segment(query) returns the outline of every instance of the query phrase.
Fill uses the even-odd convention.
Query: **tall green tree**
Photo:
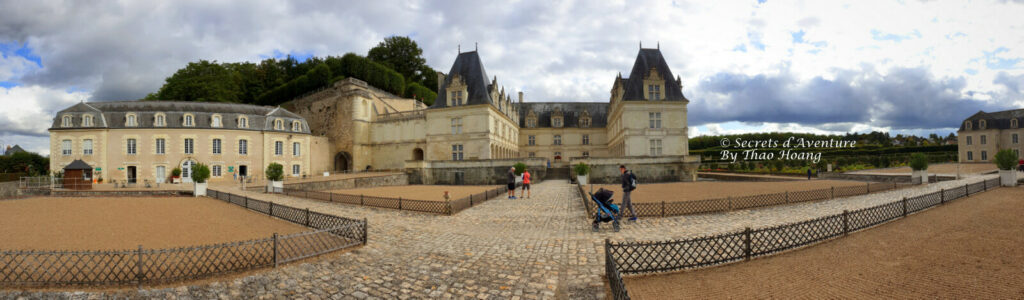
[[[366,58],[384,65],[396,71],[406,79],[406,82],[412,82],[423,83],[424,77],[424,67],[430,68],[426,66],[426,61],[422,56],[423,51],[416,42],[408,37],[398,36],[392,36],[386,38],[376,46],[370,49]]]
[[[197,62],[193,62],[166,79],[166,84],[157,92],[157,98],[163,100],[200,101],[221,102],[239,102],[240,92],[238,88],[240,79],[238,75],[224,66],[213,61],[201,60]]]

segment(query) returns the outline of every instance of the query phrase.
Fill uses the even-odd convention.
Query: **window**
[[[452,160],[463,160],[463,154],[464,156],[463,149],[463,145],[461,144],[453,144],[452,147]]]
[[[1014,144],[1018,144],[1018,134],[1014,133],[1016,134],[1012,134],[1012,143]]]
[[[536,154],[535,152],[529,152],[528,155],[528,157],[533,158],[537,155]]]
[[[582,144],[585,145],[589,145],[590,143],[590,141],[589,134],[586,134],[582,135]]]
[[[526,126],[529,128],[533,128],[537,127],[537,121],[536,117],[530,116],[528,116],[526,122]]]
[[[165,152],[166,140],[162,138],[158,138],[157,140],[156,138],[155,153],[158,154],[165,154]]]
[[[986,120],[979,120],[979,129],[986,129],[987,125],[987,124]]]
[[[559,117],[557,117],[552,119],[552,127],[554,127],[558,128],[563,127],[563,119]]]
[[[293,121],[292,126],[292,131],[299,132],[302,130],[301,122],[297,121]]]
[[[295,163],[292,167],[292,175],[295,176],[299,176],[301,170],[300,165],[296,164]]]
[[[650,145],[650,155],[653,156],[658,156],[662,155],[662,140],[660,139],[652,139],[649,141]]]
[[[451,106],[456,106],[463,105],[464,103],[463,91],[454,91],[452,92],[451,93]]]
[[[247,140],[246,140],[242,139],[244,140],[239,140],[239,142],[238,151],[239,155],[247,155]]]
[[[215,177],[221,177],[222,175],[222,167],[219,165],[216,165],[212,166],[212,176]]]
[[[164,114],[160,113],[160,114],[155,115],[154,120],[154,126],[162,127],[166,126],[166,118]]]
[[[221,144],[221,139],[213,139],[212,144],[212,153],[215,154],[221,154],[222,147]]]
[[[971,136],[967,136],[966,139],[966,145],[972,145],[972,138]]]
[[[462,119],[460,118],[452,118],[451,121],[451,130],[452,134],[461,134],[462,132]]]
[[[658,129],[662,128],[661,117],[661,112],[650,112],[649,115],[649,128],[654,129]]]
[[[591,125],[591,118],[588,116],[587,116],[580,119],[580,127],[587,128],[589,128]]]
[[[532,146],[536,144],[536,137],[533,135],[529,135],[528,138],[528,145]]]
[[[185,138],[187,139],[184,139],[184,153],[187,154],[194,154],[194,139],[189,138]]]
[[[297,142],[294,142],[293,145],[293,156],[297,156],[296,157],[301,155],[301,144]]]
[[[72,144],[71,140],[62,140],[61,145],[62,151],[62,155],[68,156],[67,155],[72,155]]]
[[[274,122],[274,129],[277,130],[283,130],[283,120],[279,119],[276,119]]]
[[[660,100],[661,96],[660,85],[649,85],[648,88],[648,99],[651,100]]]
[[[554,135],[553,144],[556,145],[561,145],[561,135]]]
[[[967,159],[968,161],[973,160],[973,152],[969,151],[967,153]]]
[[[972,122],[970,121],[965,121],[965,126],[964,124],[965,129],[969,130],[972,129]]]
[[[137,148],[136,139],[127,139],[126,144],[126,153],[130,155],[134,155],[137,154]]]
[[[1010,124],[1011,124],[1011,128],[1019,128],[1018,119],[1011,119]]]
[[[985,145],[987,142],[986,135],[981,135],[980,138],[980,144]]]
[[[585,152],[582,152],[583,157],[589,157],[589,152],[587,151],[583,151]]]
[[[90,127],[94,126],[93,123],[93,117],[90,115],[85,115],[83,118],[83,127]]]
[[[73,121],[71,116],[66,116],[68,115],[62,117],[61,127],[72,127],[73,125]]]
[[[987,152],[985,151],[981,151],[981,160],[983,161],[987,160]]]
[[[93,153],[93,140],[89,139],[85,139],[83,142],[83,154],[86,155],[92,155]]]
[[[193,115],[189,114],[185,114],[183,121],[184,120],[183,126],[189,127],[193,127],[194,125],[194,119]]]
[[[137,126],[136,116],[133,114],[128,114],[127,116],[126,114],[126,119],[125,126],[128,127],[133,127]]]
[[[561,152],[554,152],[554,157],[556,160],[560,160],[561,158]]]
[[[239,117],[238,122],[238,127],[241,128],[248,128],[248,120],[247,118],[243,116],[244,117]]]
[[[276,156],[280,156],[283,155],[283,142],[281,141],[276,141],[275,144],[275,152],[274,152]]]
[[[220,115],[214,115],[211,119],[211,127],[222,127],[222,119]]]

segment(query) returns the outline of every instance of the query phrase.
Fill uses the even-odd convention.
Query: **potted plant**
[[[527,167],[528,166],[524,163],[520,162],[513,165],[514,171],[516,176],[518,176],[518,180],[521,181],[522,179],[522,175]]]
[[[282,165],[277,163],[272,163],[267,166],[265,173],[266,177],[268,181],[267,192],[272,193],[280,192],[283,188],[283,176],[284,174]]]
[[[172,169],[171,174],[172,183],[179,183],[181,182],[180,177],[182,171],[181,170],[179,167],[174,167],[176,168]]]
[[[586,164],[581,162],[574,166],[574,170],[577,176],[577,180],[580,185],[588,185],[588,175],[590,171],[590,167]]]
[[[210,176],[210,171],[209,167],[201,163],[198,163],[192,167],[192,171],[191,178],[194,183],[194,196],[197,197],[202,196],[206,196],[207,188],[208,183],[206,182]]]
[[[97,178],[97,183],[101,184],[102,182],[103,184],[103,179],[101,176]]]
[[[912,173],[911,182],[919,181],[920,184],[924,184],[928,182],[927,167],[928,169],[928,159],[924,154],[920,153],[913,153],[910,158],[909,164],[913,171]]]
[[[1000,182],[1002,186],[1011,187],[1016,186],[1017,180],[1017,172],[1015,169],[1018,163],[1016,154],[1010,149],[1004,149],[997,152],[995,156],[995,162],[998,168],[999,168]]]

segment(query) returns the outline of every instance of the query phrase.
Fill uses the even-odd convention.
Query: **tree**
[[[240,93],[238,89],[239,76],[224,66],[215,62],[201,60],[197,62],[193,62],[166,79],[165,85],[157,92],[158,99],[163,100],[225,102],[239,102]]]
[[[210,168],[206,165],[201,163],[197,163],[196,165],[192,167],[192,171],[191,178],[194,182],[199,183],[205,183],[209,179],[210,175]]]
[[[404,77],[407,82],[414,82],[423,83],[424,79],[426,65],[426,61],[422,56],[422,50],[417,43],[408,37],[398,36],[392,36],[386,38],[375,47],[368,51],[367,58],[371,60],[382,64],[396,71]],[[436,76],[434,85],[436,86]]]
[[[283,165],[276,163],[271,163],[266,167],[265,174],[267,179],[273,181],[281,181],[283,178]]]

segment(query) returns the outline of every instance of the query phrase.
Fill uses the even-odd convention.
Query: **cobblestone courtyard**
[[[367,217],[369,222],[369,244],[343,254],[262,271],[248,276],[217,280],[184,287],[96,292],[0,292],[0,298],[37,297],[78,298],[128,297],[183,298],[279,298],[338,299],[389,298],[605,299],[603,252],[604,239],[623,240],[659,240],[690,237],[796,221],[896,200],[905,196],[921,194],[944,188],[961,187],[966,183],[993,177],[986,176],[840,199],[718,214],[644,219],[635,224],[625,223],[621,232],[613,233],[604,226],[602,232],[591,233],[589,219],[574,186],[559,180],[546,181],[535,185],[531,199],[508,200],[500,197],[452,216],[445,216],[331,203],[277,195],[247,193],[250,197],[347,217]]]

